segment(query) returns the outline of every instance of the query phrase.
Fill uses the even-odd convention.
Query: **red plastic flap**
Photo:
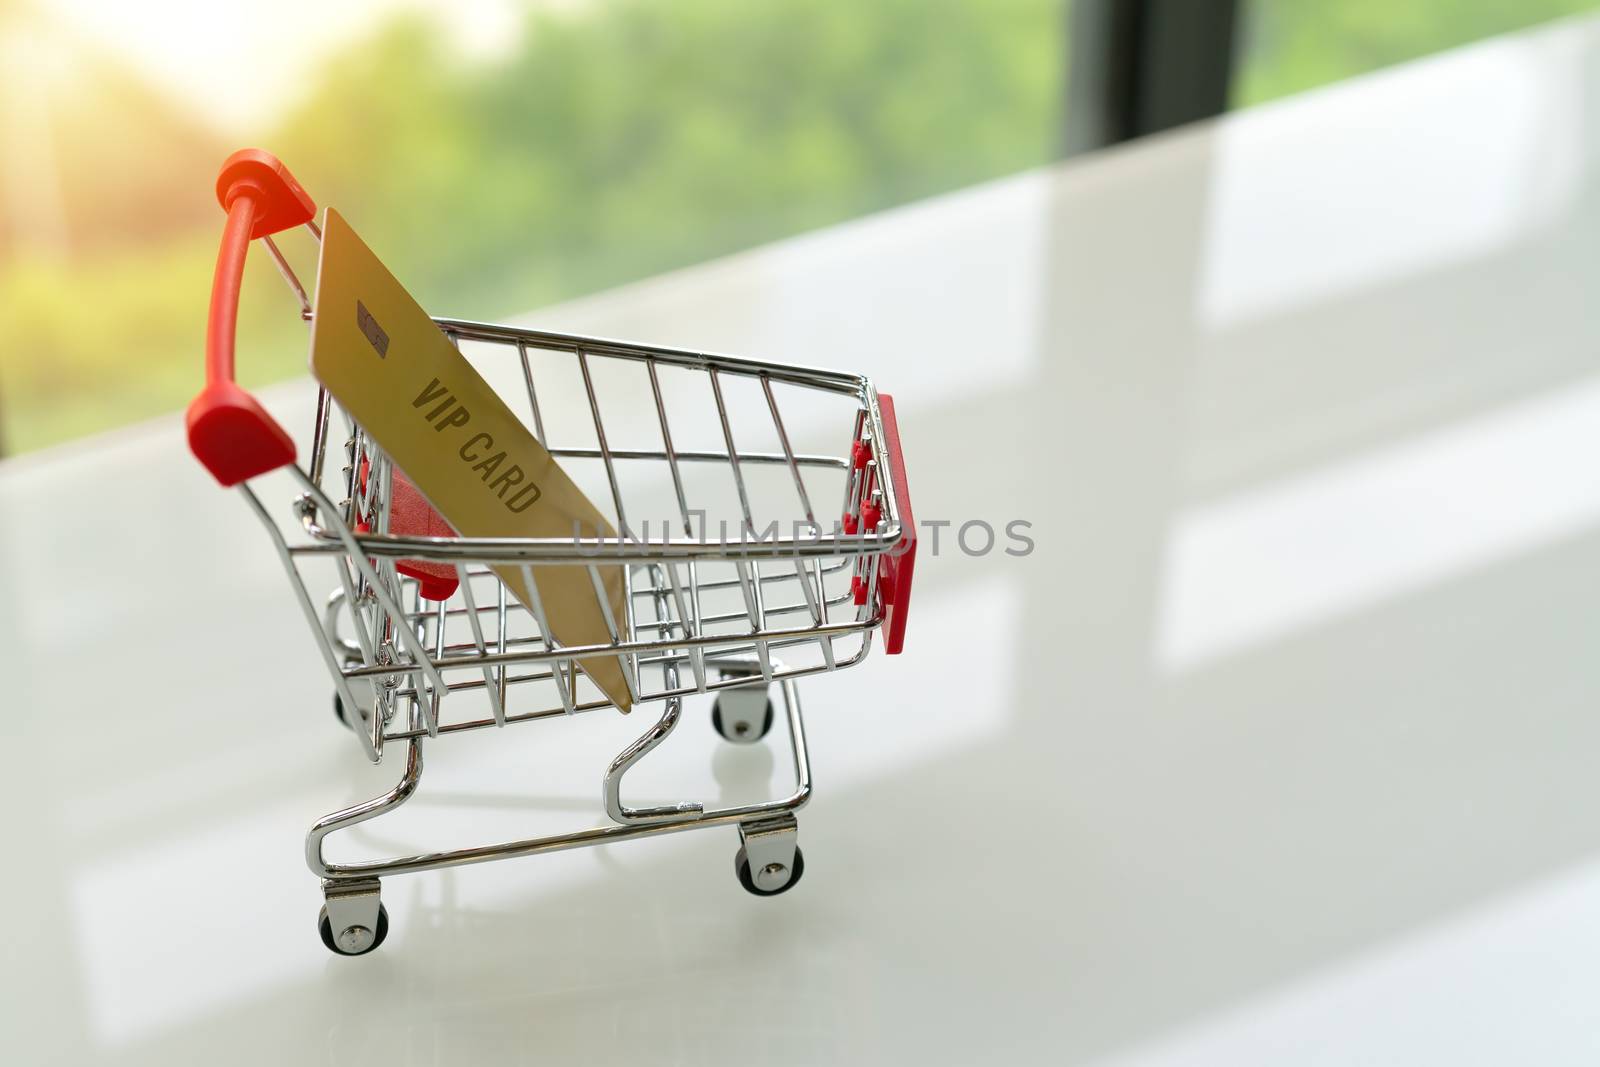
[[[440,537],[457,537],[457,532],[427,501],[420,492],[396,466],[392,474],[391,498],[389,514],[389,534],[405,536]],[[459,576],[454,565],[406,558],[396,564],[397,572],[418,579],[420,593],[423,598],[438,601],[449,599],[459,586]],[[371,467],[369,459],[363,456],[359,473],[360,488],[365,491]],[[370,532],[371,527],[363,518],[355,522],[356,532],[363,533]]]
[[[222,486],[231,487],[295,461],[296,451],[292,439],[252,396],[232,382],[221,381],[208,384],[189,406],[186,417],[187,438],[191,449]]]
[[[917,541],[916,528],[893,400],[889,394],[879,394],[879,404],[884,434],[880,456],[880,466],[886,465],[888,476],[892,479],[895,498],[898,505],[902,536],[896,548],[880,557],[878,588],[883,605],[886,654],[899,654],[902,650],[909,611]]]
[[[255,215],[249,234],[251,239],[267,236],[309,222],[315,215],[315,203],[276,156],[259,149],[242,149],[229,156],[222,166],[216,184],[217,197],[224,210],[229,210],[235,197],[244,191],[250,192],[255,202]]]
[[[389,532],[396,535],[453,538],[459,535],[397,467],[393,473],[389,519]],[[431,600],[448,600],[459,586],[459,574],[451,564],[408,559],[397,563],[397,571],[419,580],[421,596]]]

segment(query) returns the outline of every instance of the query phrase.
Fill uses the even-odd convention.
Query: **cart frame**
[[[335,707],[374,764],[390,741],[406,745],[402,776],[387,792],[320,818],[305,837],[305,862],[324,887],[321,938],[336,954],[359,955],[378,947],[388,932],[380,878],[716,826],[738,826],[737,875],[747,891],[772,896],[796,885],[804,869],[795,815],[812,796],[810,761],[796,678],[858,665],[883,628],[891,654],[901,650],[917,541],[892,401],[859,375],[457,319],[434,319],[449,340],[518,357],[536,435],[559,460],[602,463],[620,533],[616,540],[432,537],[402,527],[394,502],[399,471],[324,389],[319,393],[308,464],[300,468],[290,436],[232,379],[235,320],[247,246],[259,237],[310,322],[313,302],[271,235],[301,225],[320,242],[314,204],[274,156],[247,148],[228,159],[217,182],[218,199],[228,214],[212,295],[207,344],[207,384],[187,413],[190,447],[222,485],[237,487],[268,532],[334,683]],[[611,761],[602,775],[601,806],[610,824],[565,833],[353,863],[331,862],[324,849],[329,836],[394,811],[420,787],[424,739],[612,707],[604,696],[585,700],[577,662],[598,655],[618,656],[634,706],[660,701],[660,717]],[[680,725],[686,695],[714,692],[716,730],[735,744],[760,741],[774,721],[773,688],[781,695],[795,781],[794,791],[762,803],[710,808],[691,802],[632,808],[622,798],[623,777]],[[570,647],[555,641],[532,577],[534,566],[587,567],[610,630],[610,642]],[[663,447],[621,448],[610,445],[596,385],[598,363],[640,365],[647,375]],[[596,446],[556,446],[547,439],[530,352],[576,362],[593,422]],[[795,452],[780,410],[777,389],[815,390],[854,402],[853,427],[842,455]],[[664,368],[706,376],[713,395],[724,449],[681,449],[673,441]],[[730,469],[739,500],[738,542],[694,536],[683,471],[706,463]],[[619,467],[640,461],[664,464],[671,476],[684,536],[630,528]],[[746,469],[788,470],[806,526],[767,538],[756,527]],[[737,447],[724,382],[738,378],[758,382],[781,447],[765,451]],[[842,517],[830,532],[821,529],[803,472],[821,472],[843,481]],[[287,536],[251,483],[280,468],[297,484]],[[340,585],[318,608],[302,568],[332,562]],[[526,607],[513,601],[491,567],[519,566],[535,595]],[[626,618],[614,618],[599,576],[605,566],[622,567]],[[341,502],[326,489],[338,415],[345,428]],[[487,701],[489,713],[456,714],[462,692]],[[706,606],[721,599],[736,606],[720,614]]]

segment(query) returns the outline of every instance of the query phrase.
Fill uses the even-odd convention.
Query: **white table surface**
[[[189,459],[177,416],[0,465],[6,844],[0,1034],[6,1063],[287,1064],[663,1063],[1592,1064],[1600,1053],[1600,929],[1600,630],[1600,191],[1593,117],[1600,104],[1600,23],[1586,21],[1493,42],[1071,165],[1022,175],[532,316],[538,324],[862,370],[896,393],[920,518],[1031,522],[1038,550],[1026,558],[924,552],[906,655],[805,685],[817,794],[800,819],[806,881],[771,901],[744,895],[732,879],[730,830],[388,880],[394,931],[378,953],[352,961],[327,954],[313,928],[321,893],[300,858],[303,831],[317,815],[387,787],[395,763],[369,769],[328,712],[328,683],[256,519]],[[367,845],[423,849],[595,821],[599,764],[643,723],[592,716],[433,743],[422,793]],[[698,704],[660,757],[692,793],[734,795],[781,783],[781,752],[716,747]],[[269,390],[268,405],[305,433],[311,385]]]

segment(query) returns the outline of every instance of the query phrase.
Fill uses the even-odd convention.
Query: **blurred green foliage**
[[[1232,105],[1247,106],[1316,87],[1477,40],[1518,30],[1546,20],[1595,9],[1598,0],[1241,0],[1241,37]]]
[[[464,61],[426,19],[401,15],[334,56],[277,128],[247,135],[284,158],[321,203],[338,206],[427,308],[457,316],[495,318],[1043,163],[1058,145],[1067,24],[1063,0],[596,0],[529,14],[501,59]],[[183,406],[198,385],[207,293],[220,218],[210,186],[217,164],[237,143],[198,122],[102,57],[71,94],[49,102],[49,153],[60,202],[57,222],[0,213],[0,426],[7,450],[26,450]],[[1592,5],[1594,0],[1246,0],[1238,102],[1256,102]],[[304,368],[305,334],[290,298],[263,256],[252,257],[241,318],[240,377],[250,385],[282,378]],[[0,166],[0,202],[23,203],[30,190],[4,187],[21,169]]]
[[[400,16],[328,61],[308,95],[261,144],[280,154],[322,205],[337,205],[427,308],[468,318],[501,316],[1024,168],[1051,158],[1056,137],[1064,42],[1061,0],[597,0],[568,10],[531,13],[507,56],[492,62],[465,63],[419,16]],[[95,121],[68,125],[70,140],[128,152],[127,168],[91,165],[100,187],[69,202],[69,216],[92,204],[98,224],[76,228],[66,251],[22,247],[0,258],[0,388],[8,447],[22,450],[183,405],[197,386],[207,293],[220,217],[210,188],[217,164],[233,144],[171,136],[155,151],[142,142],[172,119],[149,99],[132,106],[111,93]],[[255,256],[248,273],[239,344],[241,378],[254,383],[285,377],[305,366],[304,328],[266,257]],[[142,222],[158,211],[168,225],[157,240]]]
[[[423,23],[399,23],[334,67],[316,97],[289,122],[279,144],[309,186],[350,215],[425,304],[474,316],[519,310],[1027,167],[1051,156],[1063,44],[1057,0],[877,0],[870,4],[822,0],[695,0],[685,3],[627,1],[532,17],[510,61],[487,69],[463,70],[448,61]]]

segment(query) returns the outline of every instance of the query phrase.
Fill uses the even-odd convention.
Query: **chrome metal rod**
[[[808,747],[799,701],[793,683],[785,683],[783,692],[790,731],[796,789],[786,797],[774,801],[702,811],[678,819],[598,827],[575,832],[448,851],[431,852],[384,860],[343,864],[328,862],[322,852],[325,839],[332,832],[371,819],[407,801],[414,793],[421,774],[420,742],[413,741],[405,774],[395,788],[378,798],[327,816],[314,825],[306,840],[306,860],[313,873],[324,879],[368,878],[411,873],[540,854],[628,839],[736,823],[776,814],[797,812],[810,800],[812,789]]]
[[[602,417],[596,395],[587,357],[580,347],[577,356],[585,387],[585,391],[591,411],[597,439],[604,464],[617,516],[619,532],[626,537],[628,533],[628,526],[611,451],[608,445]]]
[[[576,353],[580,347],[592,354],[635,360],[648,360],[700,370],[715,369],[728,373],[755,376],[764,372],[779,380],[825,391],[859,395],[871,384],[862,376],[832,370],[794,365],[777,365],[739,357],[655,346],[648,346],[622,341],[448,318],[434,318],[437,325],[469,339],[515,344],[519,340],[533,347]]]
[[[542,444],[548,445],[536,392],[526,345],[521,341],[517,341],[517,347],[531,409],[536,439]]]

